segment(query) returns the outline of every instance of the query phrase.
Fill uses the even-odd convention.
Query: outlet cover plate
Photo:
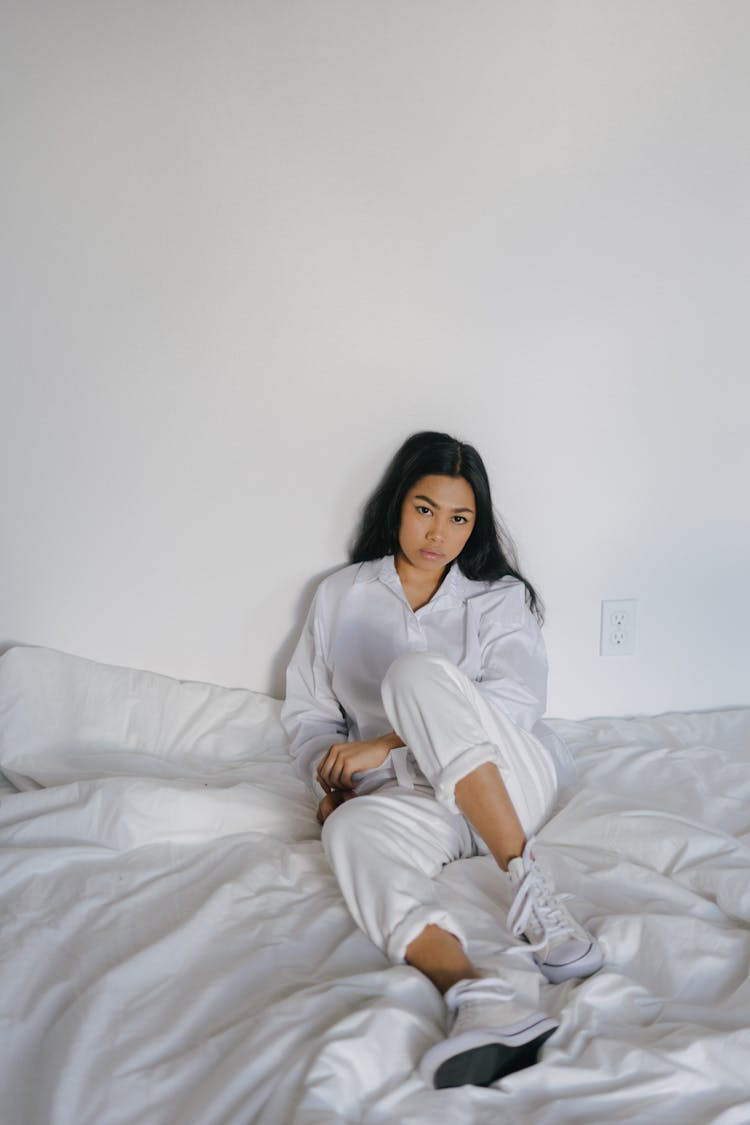
[[[637,599],[609,599],[601,602],[600,655],[605,656],[617,655],[622,656],[635,654],[636,647]]]

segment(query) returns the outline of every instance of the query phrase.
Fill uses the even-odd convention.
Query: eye
[[[468,521],[465,516],[459,515],[455,515],[452,519],[454,523],[463,524],[467,523]]]
[[[418,514],[427,515],[431,514],[431,509],[424,505],[416,505],[416,510],[420,513]]]

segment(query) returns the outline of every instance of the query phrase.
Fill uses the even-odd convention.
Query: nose
[[[429,541],[437,543],[442,542],[444,538],[444,531],[441,525],[434,523],[426,535]]]

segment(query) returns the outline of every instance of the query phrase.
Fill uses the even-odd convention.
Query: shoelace
[[[507,917],[508,927],[513,935],[519,937],[524,934],[531,915],[542,930],[542,937],[536,943],[526,943],[510,952],[534,952],[543,948],[548,942],[556,937],[568,934],[570,928],[554,894],[545,879],[543,873],[531,858],[531,847],[534,841],[528,841],[522,855],[525,872]]]

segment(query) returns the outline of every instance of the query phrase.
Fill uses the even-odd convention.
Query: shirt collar
[[[465,579],[458,566],[454,563],[451,567],[443,582],[433,597],[422,609],[426,610],[435,606],[439,603],[444,607],[459,607],[465,600]],[[371,579],[378,579],[395,592],[401,599],[406,600],[402,585],[395,567],[395,560],[393,555],[388,555],[370,564],[364,564],[373,568],[369,574],[360,574],[362,580]]]

